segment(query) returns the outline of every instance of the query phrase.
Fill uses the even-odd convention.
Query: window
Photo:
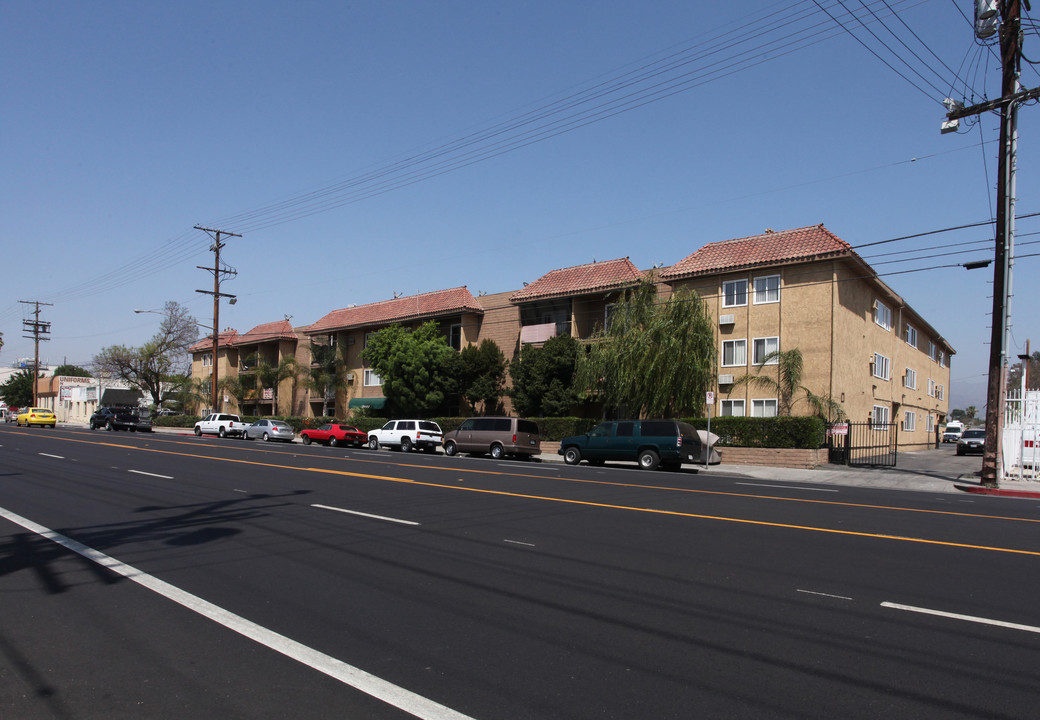
[[[878,353],[874,353],[874,361],[872,365],[872,376],[885,380],[890,380],[890,363],[889,358]]]
[[[723,307],[747,306],[747,301],[748,281],[745,279],[733,281],[724,282],[722,286],[723,290]]]
[[[722,366],[747,366],[746,347],[746,340],[735,340],[723,341],[722,358]]]
[[[917,385],[916,372],[910,368],[906,368],[906,372],[903,379],[903,386],[912,389],[917,389]]]
[[[874,306],[874,322],[880,326],[887,330],[891,330],[891,311],[886,305],[875,299]]]
[[[929,377],[927,392],[928,396],[933,397],[935,396],[935,381]]]
[[[728,416],[743,417],[745,414],[745,400],[721,400],[720,416]]]
[[[780,296],[780,275],[771,275],[754,278],[754,304],[773,303],[779,302]]]
[[[929,341],[929,349],[928,353],[930,358],[934,361],[938,360],[937,348],[934,342]]]
[[[768,337],[766,338],[755,338],[753,341],[753,364],[757,365],[770,364],[778,364],[779,360],[775,356],[766,361],[769,356],[779,351],[779,337]]]
[[[938,351],[938,364],[942,367],[946,367],[946,354],[942,351]]]
[[[382,381],[379,375],[370,369],[365,369],[363,382],[364,386],[382,386]]]
[[[926,431],[933,434],[935,425],[935,419],[933,415],[930,414],[926,416]]]
[[[758,400],[752,399],[752,417],[777,417],[777,405],[778,401],[775,399],[766,399]]]
[[[207,367],[212,366],[213,362],[212,353],[204,353],[201,357],[203,367]]]
[[[944,385],[936,385],[935,392],[935,396],[937,400],[944,400]]]
[[[904,413],[903,430],[908,431],[915,431],[916,427],[916,411],[905,411]]]
[[[462,324],[451,324],[449,331],[449,345],[457,351],[461,351],[462,333]]]
[[[364,335],[363,347],[367,348],[374,337],[378,333],[374,332],[369,332]]]
[[[605,306],[604,313],[604,330],[609,331],[611,326],[613,316],[617,308],[617,303],[610,303]]]
[[[874,405],[872,415],[872,429],[877,430],[888,430],[889,424],[889,408],[886,406],[880,406]]]
[[[907,323],[905,326],[904,340],[910,345],[917,348],[917,330]]]

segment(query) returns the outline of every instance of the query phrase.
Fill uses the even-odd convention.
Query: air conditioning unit
[[[730,325],[734,324],[735,320],[735,316],[732,314],[728,314],[724,315],[719,315],[719,325]]]
[[[734,376],[731,374],[726,374],[724,375],[719,375],[718,379],[719,385],[729,385],[733,384],[734,380]]]
[[[351,383],[354,379],[354,374],[352,373],[347,373],[346,376],[346,380]]]

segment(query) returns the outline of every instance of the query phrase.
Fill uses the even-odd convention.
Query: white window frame
[[[937,347],[934,342],[929,341],[929,356],[933,361],[937,361],[938,357],[937,356]]]
[[[891,332],[892,325],[890,308],[879,300],[874,300],[873,317],[875,324]]]
[[[875,352],[871,370],[874,377],[884,380],[890,380],[890,368],[891,364],[889,358],[879,353]]]
[[[890,411],[889,407],[885,406],[874,405],[873,408],[871,418],[872,429],[877,430],[888,430],[890,419]]]
[[[373,332],[368,332],[364,334],[363,343],[363,347],[365,348],[369,347],[370,339],[376,335],[378,331]]]
[[[742,399],[724,399],[720,401],[720,416],[728,416],[741,417],[745,416],[745,401]]]
[[[781,278],[779,274],[774,275],[758,276],[753,278],[753,304],[759,304],[778,303],[780,299]],[[775,288],[770,287],[770,281],[776,279]],[[759,285],[760,281],[764,283],[764,287],[760,290]]]
[[[202,367],[208,367],[212,366],[213,362],[212,352],[202,354],[201,359],[202,363]]]
[[[776,417],[778,413],[778,400],[774,398],[767,398],[763,399],[751,399],[751,417]],[[772,408],[772,414],[765,414],[767,406]]]
[[[917,348],[917,329],[908,323],[905,326],[904,340],[913,347]]]
[[[770,336],[768,337],[754,338],[752,344],[752,349],[753,365],[775,365],[779,363],[779,358],[775,357],[767,363],[761,361],[772,352],[779,351],[779,336]],[[770,351],[768,341],[775,341],[775,347]],[[761,343],[762,349],[761,355],[759,349]]]
[[[937,400],[944,400],[945,389],[943,385],[937,383],[936,388],[936,394],[935,396]]]
[[[722,305],[724,308],[735,307],[742,307],[747,306],[747,302],[749,289],[747,278],[737,280],[723,281],[722,286]],[[743,284],[743,302],[737,302],[729,303],[727,288],[730,286],[735,286]],[[735,291],[734,295],[738,297],[741,293]]]
[[[747,343],[746,339],[736,339],[734,340],[725,340],[722,344],[722,360],[721,365],[724,367],[747,367]],[[732,355],[736,356],[736,348],[740,347],[743,358],[743,362],[738,362],[734,361],[729,363],[726,362],[726,352],[727,346],[734,348]]]
[[[903,430],[906,431],[911,432],[916,430],[916,411],[904,410]]]
[[[926,431],[933,434],[935,425],[935,417],[931,414],[926,415]]]
[[[936,388],[936,384],[933,379],[929,378],[928,383],[927,394],[931,397],[935,397]]]
[[[946,366],[946,356],[945,352],[940,350],[938,353],[938,363],[940,367],[945,368]]]
[[[372,369],[365,369],[363,377],[363,385],[367,387],[381,386],[383,383],[380,376]]]
[[[917,380],[916,371],[910,368],[907,368],[903,379],[903,386],[910,389],[917,389]]]

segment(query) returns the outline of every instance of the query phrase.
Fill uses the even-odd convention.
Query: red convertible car
[[[352,426],[336,424],[326,424],[314,429],[303,429],[300,434],[303,444],[308,445],[312,442],[319,442],[334,447],[340,445],[352,445],[356,447],[361,447],[367,444],[368,440],[367,434]]]

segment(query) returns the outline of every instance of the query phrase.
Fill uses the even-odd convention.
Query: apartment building
[[[798,349],[803,357],[802,384],[817,395],[828,396],[840,404],[849,419],[900,429],[900,447],[926,446],[948,413],[949,361],[955,350],[843,241],[820,225],[707,244],[671,266],[642,271],[628,257],[551,270],[518,290],[474,297],[465,286],[334,310],[309,326],[292,329],[287,322],[262,325],[241,336],[231,330],[220,334],[219,376],[249,376],[248,357],[263,357],[270,366],[294,356],[303,370],[311,367],[310,344],[338,347],[345,369],[341,382],[323,391],[284,379],[275,397],[244,398],[244,412],[267,412],[266,403],[276,402],[279,413],[346,416],[353,407],[384,408],[382,380],[360,357],[373,333],[395,324],[414,328],[432,319],[455,350],[491,338],[511,360],[524,344],[539,344],[561,332],[586,340],[607,323],[619,295],[651,274],[662,300],[682,286],[695,290],[712,314],[719,357],[716,414],[766,416],[778,413],[780,399],[751,384],[736,383],[742,375],[777,372],[766,359],[772,351]],[[209,376],[213,343],[208,339],[193,345],[193,377]],[[812,411],[797,393],[791,413],[804,416]]]

